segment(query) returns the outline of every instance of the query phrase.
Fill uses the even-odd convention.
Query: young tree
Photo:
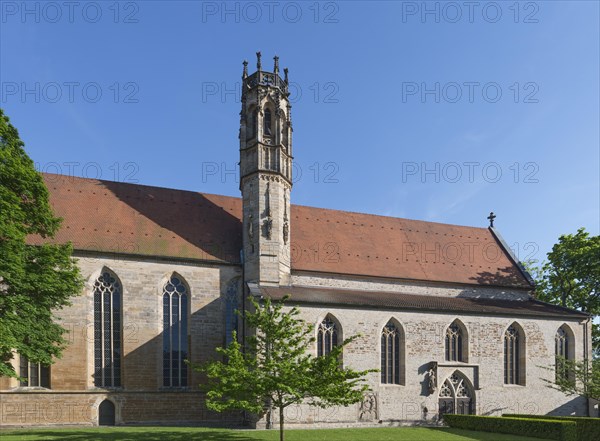
[[[17,132],[0,108],[0,353],[0,375],[18,377],[10,362],[15,351],[34,363],[51,364],[54,357],[59,357],[65,343],[63,337],[64,329],[55,322],[54,312],[69,304],[69,297],[79,292],[82,286],[78,268],[71,257],[72,250],[70,245],[56,245],[48,244],[37,246],[27,244],[26,239],[29,234],[51,239],[60,226],[60,219],[54,217],[49,202],[49,196],[40,174],[35,170],[33,162],[27,155]]]
[[[269,415],[272,409],[279,409],[280,441],[284,441],[284,410],[290,405],[302,403],[323,408],[336,405],[349,405],[361,401],[368,388],[363,377],[372,370],[358,371],[342,367],[340,362],[343,350],[356,336],[347,339],[340,345],[333,348],[330,354],[320,357],[313,357],[308,349],[314,340],[313,329],[298,317],[300,311],[295,307],[285,312],[284,303],[287,299],[274,303],[267,298],[259,302],[251,296],[252,310],[245,313],[246,324],[255,331],[248,339],[244,348],[235,338],[228,347],[216,349],[225,361],[213,361],[199,368],[208,378],[206,403],[208,408],[220,412],[234,409]]]
[[[558,356],[556,361],[558,368],[557,374],[554,381],[544,380],[550,383],[551,388],[557,389],[569,395],[579,395],[596,400],[600,400],[600,360],[596,359],[591,361],[587,360],[579,361],[569,360]]]
[[[592,236],[581,227],[576,234],[562,235],[547,255],[548,261],[538,268],[532,267],[532,273],[536,281],[536,295],[540,300],[583,311],[595,316],[600,315],[600,236]],[[592,331],[594,353],[600,356],[600,327],[594,323]]]

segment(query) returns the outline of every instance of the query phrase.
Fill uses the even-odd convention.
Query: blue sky
[[[599,234],[599,147],[599,3],[594,1],[484,2],[387,2],[205,2],[149,1],[127,2],[20,2],[0,1],[0,104],[19,131],[28,151],[40,170],[228,195],[240,196],[235,168],[238,159],[239,87],[243,59],[248,59],[251,73],[255,68],[255,51],[262,50],[264,70],[271,70],[273,55],[279,55],[282,67],[289,67],[292,90],[296,181],[292,193],[292,203],[463,225],[486,226],[489,211],[497,212],[496,225],[521,259],[542,259],[561,233],[574,233],[580,226]]]

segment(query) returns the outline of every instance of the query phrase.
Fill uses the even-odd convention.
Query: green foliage
[[[600,439],[600,418],[581,417],[561,416],[533,415],[503,414],[503,417],[511,417],[531,419],[560,420],[576,422],[577,427],[577,441],[596,441]]]
[[[581,227],[576,234],[562,235],[547,256],[549,261],[543,265],[543,276],[538,294],[541,300],[559,304],[568,307],[588,312],[596,315],[600,314],[600,236],[591,236]]]
[[[536,282],[536,295],[540,300],[583,311],[595,316],[600,315],[600,236],[592,236],[581,227],[576,234],[562,235],[547,255],[548,261],[538,268],[530,262],[528,266]],[[595,324],[592,331],[593,335],[593,347],[596,355],[600,355],[600,328]]]
[[[567,375],[556,375],[554,381],[545,380],[551,388],[557,389],[569,395],[579,395],[597,400],[600,400],[600,359],[587,360],[577,361],[565,359],[564,357],[557,357],[556,362]],[[549,370],[554,368],[547,367]]]
[[[452,415],[448,414],[444,416],[444,420],[450,427],[470,430],[526,436],[563,441],[577,441],[577,436],[576,422],[568,421],[536,420],[525,418],[499,417],[478,416],[470,415]]]
[[[0,353],[0,375],[16,377],[16,373],[10,363],[14,350],[36,363],[51,364],[53,357],[59,357],[65,344],[63,337],[64,329],[54,322],[53,312],[69,304],[69,298],[79,292],[82,286],[78,269],[71,257],[72,249],[70,245],[51,245],[33,246],[26,243],[27,236],[35,235],[51,239],[60,226],[60,219],[54,217],[49,202],[49,196],[41,176],[35,169],[32,161],[27,155],[17,132],[0,108]]]
[[[245,313],[246,324],[255,332],[247,338],[245,348],[235,339],[228,347],[216,349],[225,359],[211,362],[197,368],[208,376],[208,384],[204,387],[207,392],[207,408],[220,412],[235,409],[248,411],[257,414],[270,413],[271,409],[278,409],[281,438],[283,441],[284,409],[292,404],[303,403],[314,406],[325,407],[336,405],[348,405],[360,401],[368,388],[363,379],[369,371],[357,371],[340,366],[343,349],[357,337],[351,337],[333,349],[330,354],[322,357],[313,357],[308,349],[314,341],[313,328],[298,317],[300,313],[296,307],[284,311],[285,298],[279,302],[273,303],[267,298],[259,302],[251,296],[252,310]]]

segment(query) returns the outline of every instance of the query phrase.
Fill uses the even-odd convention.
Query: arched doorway
[[[115,426],[115,407],[112,401],[108,400],[101,401],[101,403],[98,410],[99,414],[99,425],[104,426]]]
[[[458,414],[469,415],[475,413],[474,402],[474,393],[472,388],[464,376],[456,372],[446,379],[440,388],[439,395],[439,412],[440,416],[447,414]]]

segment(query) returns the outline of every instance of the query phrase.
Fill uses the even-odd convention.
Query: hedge
[[[600,440],[600,418],[584,417],[560,416],[534,415],[503,414],[503,417],[518,418],[551,420],[568,421],[575,422],[577,427],[577,437],[578,441],[593,441]]]
[[[550,439],[560,441],[577,441],[577,431],[575,422],[567,421],[532,419],[526,418],[496,417],[446,414],[443,418],[450,427],[478,431],[509,434],[532,437]]]

